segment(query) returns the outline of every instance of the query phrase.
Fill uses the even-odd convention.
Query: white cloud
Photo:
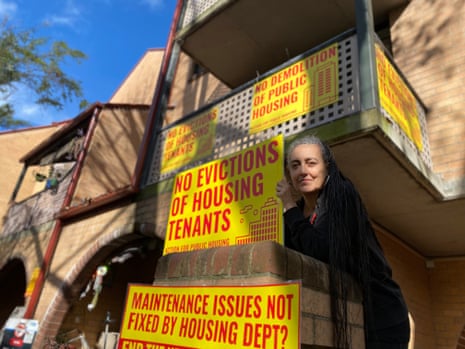
[[[48,25],[56,25],[73,26],[75,22],[75,19],[70,17],[57,15],[51,15],[47,17],[45,21]]]
[[[74,27],[81,18],[81,10],[76,4],[73,0],[67,0],[65,5],[61,12],[57,14],[53,14],[46,17],[45,22],[49,25],[60,25],[65,26]]]
[[[163,4],[163,0],[141,0],[141,3],[145,5],[148,5],[151,9],[155,9],[161,7]]]
[[[40,106],[36,104],[24,104],[19,106],[19,111],[18,109],[17,114],[21,115],[21,118],[29,120],[34,119],[34,118],[39,112]]]
[[[20,84],[15,84],[12,93],[8,96],[0,96],[0,103],[5,102],[12,104],[15,112],[14,118],[26,121],[32,126],[48,125],[55,121],[58,121],[71,118],[65,111],[61,111],[51,107],[48,107],[35,103],[37,96],[28,88]],[[72,118],[75,115],[71,115]]]
[[[39,121],[37,117],[39,115],[41,107],[33,102],[35,97],[32,95],[30,90],[20,84],[15,84],[13,91],[7,99],[7,102],[13,106],[15,112],[14,115],[15,118],[27,121],[33,125],[37,125]]]
[[[16,12],[18,7],[16,3],[11,1],[1,0],[0,1],[0,18],[8,17],[12,17]]]

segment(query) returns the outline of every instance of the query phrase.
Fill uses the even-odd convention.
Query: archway
[[[0,271],[0,324],[3,325],[16,307],[25,305],[25,299],[24,295],[26,290],[26,271],[23,263],[19,258],[15,258],[6,263],[6,264]]]
[[[103,347],[105,327],[107,325],[107,331],[113,334],[118,333],[124,309],[127,285],[131,283],[153,284],[156,263],[160,256],[158,251],[146,247],[147,241],[143,240],[134,244],[126,245],[115,251],[93,271],[81,293],[81,298],[72,304],[62,323],[60,333],[72,332],[78,329],[85,333],[86,339],[91,347]],[[102,289],[95,304],[93,302],[95,295],[93,288],[95,280],[96,269],[102,266],[107,266],[107,272],[102,279]],[[112,348],[113,338],[107,336],[106,349]]]
[[[72,347],[82,348],[82,342],[79,336],[84,333],[87,344],[91,347],[103,347],[102,342],[106,324],[108,330],[114,337],[119,330],[125,301],[127,284],[132,283],[152,284],[158,259],[161,255],[163,243],[160,239],[144,237],[137,234],[129,234],[109,241],[106,236],[94,244],[102,247],[96,253],[92,246],[88,248],[89,253],[77,264],[83,267],[70,275],[61,288],[61,294],[56,297],[46,319],[43,322],[43,331],[39,334],[37,343],[45,343],[52,338],[64,343],[75,337]],[[103,266],[107,266],[107,273],[102,279],[102,288],[96,302],[93,304],[96,271]],[[52,320],[55,324],[59,322],[61,327],[53,329],[53,325],[48,323]],[[108,342],[106,348],[110,349],[112,344],[112,336]]]

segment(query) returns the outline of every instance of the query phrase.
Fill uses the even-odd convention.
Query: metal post
[[[107,343],[107,339],[109,331],[109,325],[111,321],[110,313],[108,310],[107,313],[105,321],[105,325],[104,340],[103,349],[106,349]]]
[[[376,67],[375,38],[375,32],[372,5],[372,0],[355,0],[356,24],[356,29],[358,52],[359,59],[360,95],[361,110],[363,111],[375,108],[379,106],[379,98],[377,78]]]

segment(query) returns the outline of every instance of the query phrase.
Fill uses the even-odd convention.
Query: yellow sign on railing
[[[216,160],[178,174],[175,178],[165,239],[164,254],[263,241],[268,240],[283,242],[282,213],[282,203],[275,195],[275,185],[283,176],[284,171],[283,156],[283,137],[280,135],[225,158]]]
[[[194,161],[199,160],[211,154],[214,145],[216,133],[216,127],[218,116],[218,107],[215,107],[187,121],[170,129],[167,134],[164,144],[163,154],[161,168],[161,173],[166,173],[177,169]]]
[[[128,289],[119,342],[118,349],[199,349],[220,348],[224,349],[253,348],[300,349],[300,282],[291,282],[271,285],[223,286],[169,286],[129,285]]]
[[[423,151],[423,146],[421,130],[417,108],[417,103],[415,97],[394,67],[389,61],[380,47],[376,44],[376,55],[378,82],[381,106],[388,113],[420,151]]]
[[[253,88],[253,99],[250,117],[250,133],[259,132],[309,112],[333,103],[338,100],[338,47],[335,43],[287,67],[256,83]]]

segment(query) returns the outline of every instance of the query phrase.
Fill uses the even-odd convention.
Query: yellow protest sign
[[[163,286],[129,285],[128,289],[119,342],[118,349],[199,349],[220,348],[224,349],[255,348],[295,349],[300,348],[300,282],[292,282],[272,285],[224,286]]]
[[[422,137],[420,124],[418,116],[417,105],[415,97],[396,70],[385,55],[382,49],[376,44],[376,55],[378,82],[378,86],[381,105],[407,135],[420,151],[423,149]]]
[[[225,158],[213,161],[178,174],[175,178],[165,239],[164,254],[248,243],[269,240],[283,243],[282,203],[275,195],[275,185],[283,176],[284,171],[283,150],[283,137],[280,135]]]
[[[216,133],[216,125],[218,117],[218,107],[215,107],[179,125],[175,126],[168,130],[165,140],[162,158],[161,173],[167,173],[211,154],[214,144]]]
[[[338,97],[338,51],[337,42],[287,67],[256,83],[253,88],[253,99],[250,117],[250,133],[255,133],[266,129],[337,101]]]

